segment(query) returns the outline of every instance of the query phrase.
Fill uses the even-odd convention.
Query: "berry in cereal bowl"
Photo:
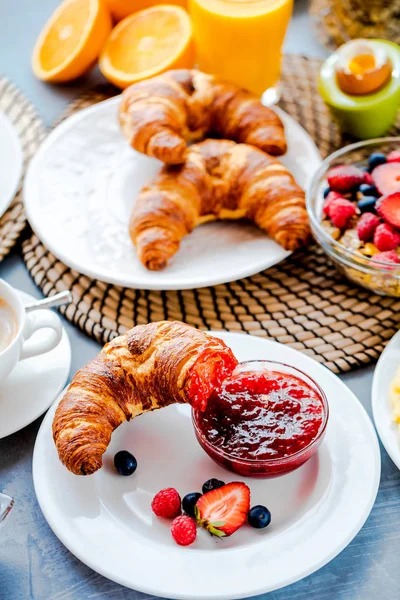
[[[369,140],[357,143],[345,147],[326,158],[314,176],[307,195],[307,205],[311,226],[314,236],[327,255],[350,280],[380,295],[400,297],[400,137]]]

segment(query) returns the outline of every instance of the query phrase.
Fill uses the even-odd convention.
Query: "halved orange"
[[[170,69],[177,68],[191,68],[194,64],[194,50],[191,21],[187,12],[179,6],[167,5],[158,5],[153,7],[140,11],[123,19],[113,30],[101,54],[99,64],[100,69],[106,78],[119,88],[123,89],[135,82],[148,78]]]
[[[111,15],[103,0],[65,0],[55,11],[41,32],[33,50],[32,61],[32,68],[35,75],[41,80],[55,82],[63,82],[72,80],[84,74],[94,63],[98,57],[102,48],[112,29]]]
[[[158,0],[105,0],[108,7],[115,21],[119,21],[128,16],[140,10],[148,8],[158,4]],[[187,4],[186,0],[170,0],[169,4],[179,5],[186,8]]]

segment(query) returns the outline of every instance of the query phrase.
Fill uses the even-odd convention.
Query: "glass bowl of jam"
[[[196,437],[201,446],[214,461],[239,475],[254,477],[274,477],[288,473],[298,468],[314,455],[323,439],[328,419],[329,411],[327,399],[324,392],[314,380],[297,368],[277,362],[261,360],[240,363],[231,377],[224,381],[220,389],[214,391],[204,412],[193,410],[192,415]]]

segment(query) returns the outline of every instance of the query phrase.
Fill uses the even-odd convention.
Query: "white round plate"
[[[22,171],[23,161],[23,156],[19,138],[15,129],[8,118],[4,113],[0,112],[0,163],[1,167],[0,186],[0,217],[3,215],[13,199],[17,190]]]
[[[61,342],[55,349],[45,354],[19,362],[6,380],[0,383],[0,439],[20,430],[35,420],[45,412],[57,397],[65,385],[69,375],[71,363],[71,351],[68,337],[64,328]],[[25,304],[31,303],[37,299],[21,290],[20,294]],[[35,339],[47,335],[44,331],[35,334]]]
[[[397,425],[393,422],[392,415],[392,409],[389,396],[390,388],[391,384],[400,365],[400,332],[398,332],[392,338],[380,357],[375,369],[372,388],[372,404],[373,416],[378,433],[383,445],[396,466],[400,469],[400,431]]]
[[[331,372],[308,357],[284,345],[243,334],[213,332],[232,347],[239,360],[273,359],[297,366],[317,380],[327,394],[331,412],[326,435],[317,455],[293,473],[275,479],[263,480],[240,478],[250,486],[253,504],[266,504],[272,512],[272,524],[261,532],[244,526],[230,538],[219,541],[200,530],[195,544],[186,548],[178,547],[171,538],[168,523],[154,517],[150,508],[152,496],[163,487],[176,487],[181,495],[201,489],[202,483],[212,476],[228,482],[238,480],[238,476],[216,465],[202,450],[195,439],[188,406],[177,405],[147,414],[118,428],[114,433],[101,470],[87,478],[72,475],[58,460],[51,429],[55,406],[49,411],[38,434],[33,457],[33,479],[40,506],[52,530],[71,552],[94,570],[119,583],[152,595],[187,600],[232,600],[271,591],[294,582],[322,567],[348,545],[368,517],[376,496],[380,475],[380,454],[375,430],[363,407],[347,387]],[[113,455],[122,448],[134,453],[138,461],[138,469],[132,477],[120,477],[112,467]]]
[[[133,204],[141,188],[153,179],[161,166],[160,162],[133,151],[121,134],[117,119],[117,109],[119,101],[117,97],[80,111],[58,126],[48,137],[32,161],[24,185],[25,207],[29,221],[39,238],[53,254],[70,267],[93,278],[127,287],[145,289],[188,289],[228,282],[257,273],[279,262],[290,254],[253,225],[242,222],[213,222],[197,228],[183,240],[180,250],[162,272],[150,272],[139,262],[128,232],[128,223]],[[278,111],[284,122],[289,149],[283,161],[290,169],[300,185],[305,187],[322,160],[311,137],[286,113]]]

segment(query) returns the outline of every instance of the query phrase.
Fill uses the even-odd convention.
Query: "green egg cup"
[[[329,108],[334,118],[338,123],[342,131],[360,139],[368,139],[382,136],[388,131],[395,120],[400,104],[400,46],[391,42],[380,40],[368,40],[368,42],[384,47],[388,57],[392,64],[392,76],[390,81],[382,88],[376,92],[367,95],[359,96],[346,94],[339,88],[336,78],[336,66],[338,59],[337,53],[332,54],[322,66],[319,77],[319,91],[323,99]]]

